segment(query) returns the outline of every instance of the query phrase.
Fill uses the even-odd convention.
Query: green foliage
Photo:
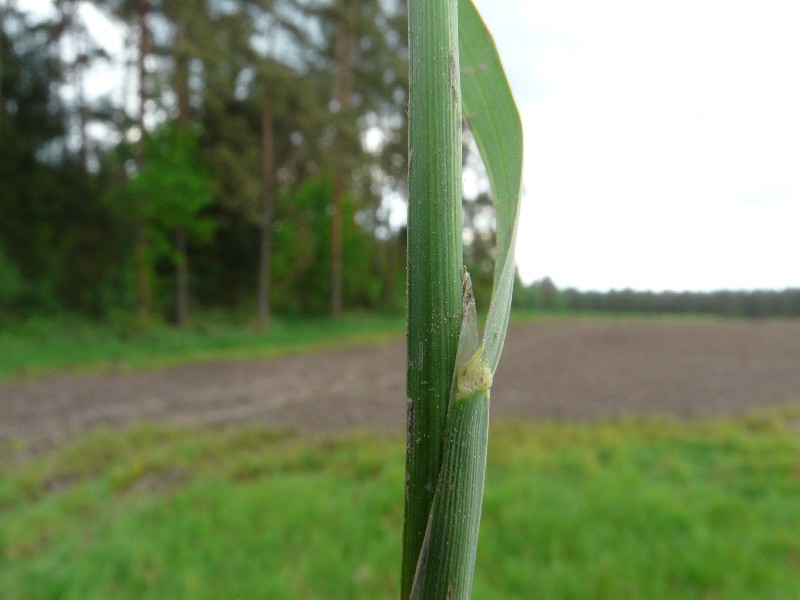
[[[604,291],[581,291],[573,288],[559,289],[548,277],[525,286],[520,284],[515,287],[514,306],[523,309],[562,312],[586,312],[652,314],[698,314],[753,318],[776,317],[800,317],[800,288],[790,288],[779,291],[771,290],[695,292],[662,292],[638,291],[629,289]]]
[[[0,589],[8,600],[198,598],[333,598],[394,599],[400,594],[396,572],[402,513],[395,499],[403,485],[403,460],[397,440],[364,435],[311,443],[289,433],[255,428],[186,429],[143,427],[120,432],[100,431],[70,445],[20,463],[13,447],[0,448]],[[800,550],[800,481],[797,476],[800,443],[792,427],[797,411],[722,421],[683,423],[632,420],[591,425],[551,424],[501,424],[493,429],[490,443],[485,515],[474,592],[475,599],[615,600],[794,599],[800,594],[800,576],[795,563]]]
[[[27,286],[16,264],[11,261],[6,254],[2,246],[0,246],[0,312],[4,306],[13,309],[18,308],[26,296]]]
[[[50,42],[52,30],[45,26],[34,26],[29,17],[14,6],[4,5],[0,14],[0,55],[2,67],[0,71],[0,90],[2,94],[0,108],[0,155],[3,159],[0,163],[4,194],[24,193],[26,189],[9,186],[11,181],[29,178],[33,173],[28,170],[36,166],[35,154],[64,134],[63,109],[55,100],[51,82],[62,77],[63,73],[56,50]],[[33,178],[30,183],[34,185],[40,182]],[[27,170],[17,170],[21,167]]]
[[[330,177],[311,179],[299,187],[296,192],[282,196],[277,203],[274,230],[273,272],[276,309],[286,313],[327,314],[330,309],[330,291],[331,247],[330,234],[332,181]],[[349,200],[344,203],[343,225],[344,289],[345,307],[363,306],[373,308],[379,305],[383,284],[378,266],[375,260],[380,243],[356,223],[354,202]]]
[[[566,309],[566,299],[564,293],[558,289],[550,278],[546,278],[527,286],[522,285],[520,281],[515,288],[514,297],[514,306],[524,308],[536,310],[557,311]]]
[[[148,221],[156,252],[172,257],[170,235],[179,228],[185,229],[191,238],[197,241],[208,241],[213,233],[214,221],[202,213],[213,201],[214,185],[207,171],[198,158],[198,137],[190,131],[180,131],[171,122],[148,134],[144,156],[144,168],[130,181],[130,192],[143,198],[143,209]]]
[[[70,311],[113,318],[133,308],[135,277],[132,256],[140,210],[130,192],[147,197],[143,207],[150,225],[153,304],[166,309],[173,293],[174,264],[173,235],[177,228],[189,230],[190,286],[202,307],[248,308],[255,297],[262,181],[261,164],[261,119],[267,96],[274,119],[274,160],[278,198],[287,200],[325,173],[339,172],[349,196],[350,239],[345,238],[344,283],[347,306],[363,308],[400,305],[404,299],[393,280],[402,280],[401,253],[394,252],[396,236],[387,244],[381,202],[385,189],[402,189],[405,170],[405,99],[407,63],[404,4],[372,1],[353,4],[353,106],[346,116],[330,108],[338,11],[294,0],[263,3],[236,3],[224,8],[211,2],[149,3],[151,30],[146,88],[148,124],[176,112],[187,134],[178,135],[169,121],[148,132],[143,170],[135,176],[137,152],[130,142],[137,116],[111,98],[93,99],[88,87],[84,104],[75,88],[97,59],[92,24],[70,11],[70,2],[49,15],[25,16],[24,9],[12,5],[2,11],[0,115],[0,245],[26,287],[0,299],[0,318],[7,319]],[[295,273],[287,257],[284,283],[275,276],[274,287],[292,288],[289,298],[275,298],[285,311],[317,311],[322,292],[312,285],[307,296],[298,281],[311,282],[308,270]],[[108,0],[97,5],[128,36],[139,39],[138,4]],[[318,202],[319,216],[299,223],[289,222],[303,211],[286,208],[281,224],[287,229],[329,228],[327,207]],[[381,148],[368,152],[360,142],[370,127],[384,132]],[[328,231],[311,229],[317,256],[325,259]],[[76,63],[58,53],[65,46],[89,49]],[[79,148],[81,120],[103,126],[89,129],[88,148]],[[349,122],[346,158],[334,130]],[[376,272],[379,268],[393,272],[390,285]],[[94,138],[93,131],[113,131],[106,139]]]
[[[68,78],[52,39],[59,31],[55,24],[45,22],[35,25],[15,8],[7,7],[1,11],[0,57],[2,61],[0,94],[0,244],[3,250],[3,290],[0,294],[0,318],[13,318],[70,309],[100,315],[113,305],[125,302],[119,298],[129,238],[124,234],[124,219],[119,218],[117,203],[106,203],[103,190],[112,181],[104,163],[91,175],[71,154],[67,145],[66,110],[53,83]]]

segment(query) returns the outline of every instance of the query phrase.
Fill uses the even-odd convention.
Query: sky
[[[775,289],[800,286],[800,34],[800,3],[792,0],[475,0],[497,43],[523,122],[525,146],[522,212],[518,232],[517,263],[525,283],[548,276],[560,287],[601,290],[626,288],[658,290]],[[110,52],[122,52],[122,39],[99,13],[85,4],[82,14]],[[121,74],[110,66],[106,72],[91,74],[95,93],[111,92],[118,100],[131,94],[120,88]],[[18,0],[21,7],[43,8],[50,0]]]
[[[643,0],[475,0],[497,43],[522,117],[525,138],[524,193],[517,251],[518,266],[524,282],[550,276],[558,286],[591,289],[709,290],[800,287],[800,45],[800,3],[789,1]]]

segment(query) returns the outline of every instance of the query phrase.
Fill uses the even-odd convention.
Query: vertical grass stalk
[[[488,434],[489,390],[492,376],[481,361],[475,304],[469,276],[465,270],[463,276],[463,316],[444,435],[443,460],[412,587],[410,600],[455,600],[468,599],[471,591],[477,545],[486,462]]]
[[[410,141],[408,372],[408,420],[406,506],[401,588],[402,600],[469,600],[476,556],[487,453],[490,388],[504,342],[510,311],[515,267],[514,251],[521,185],[522,125],[493,41],[471,0],[409,0],[410,54]],[[461,103],[487,170],[495,209],[497,242],[493,290],[481,343],[470,277],[462,268],[461,225]]]
[[[461,144],[461,116],[457,0],[409,0],[410,97],[409,102],[409,206],[408,229],[408,290],[407,453],[401,590],[404,600],[409,597],[441,468],[445,422],[461,322],[462,303]]]

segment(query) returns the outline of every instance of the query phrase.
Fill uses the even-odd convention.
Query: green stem
[[[492,376],[482,360],[483,348],[479,343],[476,311],[470,278],[465,269],[463,277],[462,322],[445,432],[442,465],[412,588],[411,600],[470,600],[477,546],[486,464],[488,433],[489,394]]]
[[[406,496],[401,587],[403,600],[409,597],[442,462],[444,428],[461,322],[462,235],[461,212],[461,131],[460,82],[458,51],[458,0],[409,0],[410,97],[409,122],[408,307],[408,368],[407,377],[408,417]]]
[[[410,600],[470,600],[476,554],[485,476],[488,437],[489,389],[478,389],[463,397],[454,399],[449,411],[441,474]]]

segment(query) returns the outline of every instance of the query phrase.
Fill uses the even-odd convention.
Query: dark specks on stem
[[[454,51],[451,50],[449,54],[450,72],[450,85],[453,91],[455,98],[458,103],[459,100],[459,85],[458,70],[456,64],[456,59]]]

